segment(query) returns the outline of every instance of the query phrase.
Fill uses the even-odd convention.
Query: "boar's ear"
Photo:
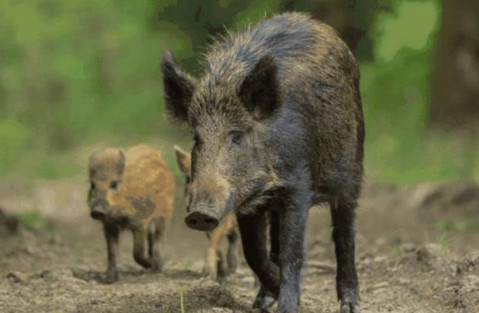
[[[194,79],[180,69],[174,57],[171,52],[167,51],[164,56],[161,64],[161,68],[163,76],[164,96],[167,110],[171,116],[181,121],[187,121],[187,115],[188,107],[194,88]]]
[[[175,145],[174,148],[177,163],[180,170],[184,175],[190,175],[191,167],[191,159],[190,154],[184,151],[179,147]]]
[[[249,111],[259,120],[270,116],[281,103],[280,99],[279,86],[277,79],[277,68],[275,60],[271,54],[267,54],[259,60],[251,71],[245,78],[242,83],[240,88],[239,95],[241,100]]]
[[[126,154],[124,150],[125,149],[120,148],[119,151],[119,159],[117,164],[116,165],[117,174],[120,175],[122,175],[124,171],[126,163]]]

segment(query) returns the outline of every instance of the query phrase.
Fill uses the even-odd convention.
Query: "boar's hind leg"
[[[160,251],[160,242],[163,235],[166,223],[164,218],[160,218],[151,223],[148,232],[148,254],[152,262],[152,270],[155,272],[161,272],[163,263],[162,262]]]
[[[297,199],[292,199],[291,203],[286,203],[286,205],[278,211],[278,224],[279,246],[278,261],[280,269],[280,286],[278,300],[278,307],[276,312],[281,313],[296,313],[298,310],[301,292],[301,271],[303,262],[305,230],[308,212],[309,208],[309,204]]]
[[[279,290],[279,271],[278,267],[275,263],[271,262],[268,256],[266,244],[266,229],[267,221],[265,212],[248,215],[238,214],[237,218],[241,236],[244,254],[247,262],[250,267],[259,279],[262,286],[252,307],[265,310],[272,305],[277,297]]]
[[[337,262],[337,272],[336,283],[338,298],[341,303],[341,313],[355,313],[359,312],[359,307],[358,303],[359,299],[358,285],[358,281],[355,264],[355,231],[354,226],[356,202],[352,203],[343,199],[338,200],[336,207],[331,206],[331,210],[333,226],[333,238],[335,245],[335,251]]]
[[[103,225],[104,233],[106,240],[107,244],[108,264],[106,275],[106,283],[112,283],[118,280],[118,274],[116,261],[117,255],[117,251],[119,235],[119,230],[118,226],[114,224],[104,223]]]
[[[152,263],[150,259],[145,256],[145,245],[146,235],[147,231],[142,227],[143,228],[136,229],[133,231],[134,247],[134,260],[139,264],[145,268],[150,268],[152,267]]]

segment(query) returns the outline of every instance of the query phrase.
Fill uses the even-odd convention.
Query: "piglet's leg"
[[[224,235],[224,231],[225,224],[221,224],[220,226],[216,228],[211,232],[207,234],[209,239],[209,243],[206,251],[203,271],[203,275],[212,279],[213,280],[217,280],[222,273],[219,273],[222,271],[221,264],[223,258],[219,249],[219,245],[221,240]]]
[[[145,268],[151,268],[152,264],[151,259],[147,258],[145,255],[145,244],[147,232],[143,227],[133,231],[134,249],[134,253],[133,251],[135,261],[139,264]]]
[[[108,265],[106,273],[106,283],[112,283],[118,280],[118,275],[116,259],[117,259],[117,251],[119,235],[119,229],[117,225],[108,223],[104,223],[103,226],[104,233],[106,240],[107,245]]]
[[[233,225],[227,236],[228,244],[227,256],[228,272],[230,274],[235,272],[237,268],[237,258],[238,240],[238,236],[239,238],[238,232],[235,226]]]
[[[165,222],[164,218],[160,218],[152,222],[149,228],[148,233],[148,254],[152,261],[152,270],[156,272],[161,272],[163,263],[162,262],[160,251],[160,242],[164,232],[165,226]]]

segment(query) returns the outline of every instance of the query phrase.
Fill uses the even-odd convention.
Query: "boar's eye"
[[[118,183],[119,185],[118,181],[111,181],[109,187],[111,189],[112,189],[116,190],[118,187]]]
[[[228,139],[230,143],[231,146],[236,146],[236,147],[240,146],[243,140],[244,136],[244,132],[238,131],[231,131],[228,135]]]
[[[92,180],[90,183],[90,189],[93,189],[91,190],[95,189],[95,184]]]

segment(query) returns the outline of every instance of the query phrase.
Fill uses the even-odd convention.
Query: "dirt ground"
[[[177,202],[175,215],[163,241],[162,252],[165,259],[164,272],[154,275],[135,264],[132,257],[131,234],[124,232],[121,238],[119,282],[109,285],[103,283],[106,260],[105,244],[100,224],[89,217],[85,199],[87,185],[80,178],[63,181],[34,183],[28,192],[5,185],[0,186],[0,205],[8,212],[14,214],[38,209],[43,217],[28,229],[21,225],[16,235],[0,234],[0,312],[127,312],[162,313],[185,312],[241,313],[254,312],[250,308],[257,291],[252,273],[247,267],[242,256],[238,271],[220,284],[201,277],[202,261],[207,240],[204,234],[188,229],[184,224],[184,206],[180,198]],[[428,184],[407,188],[379,185],[366,185],[358,212],[357,263],[360,279],[362,312],[460,312],[479,313],[479,188],[473,183],[457,183],[448,185]],[[334,282],[335,270],[329,213],[327,208],[316,207],[311,209],[307,232],[306,262],[304,267],[302,312],[338,312],[339,305],[336,299]]]

